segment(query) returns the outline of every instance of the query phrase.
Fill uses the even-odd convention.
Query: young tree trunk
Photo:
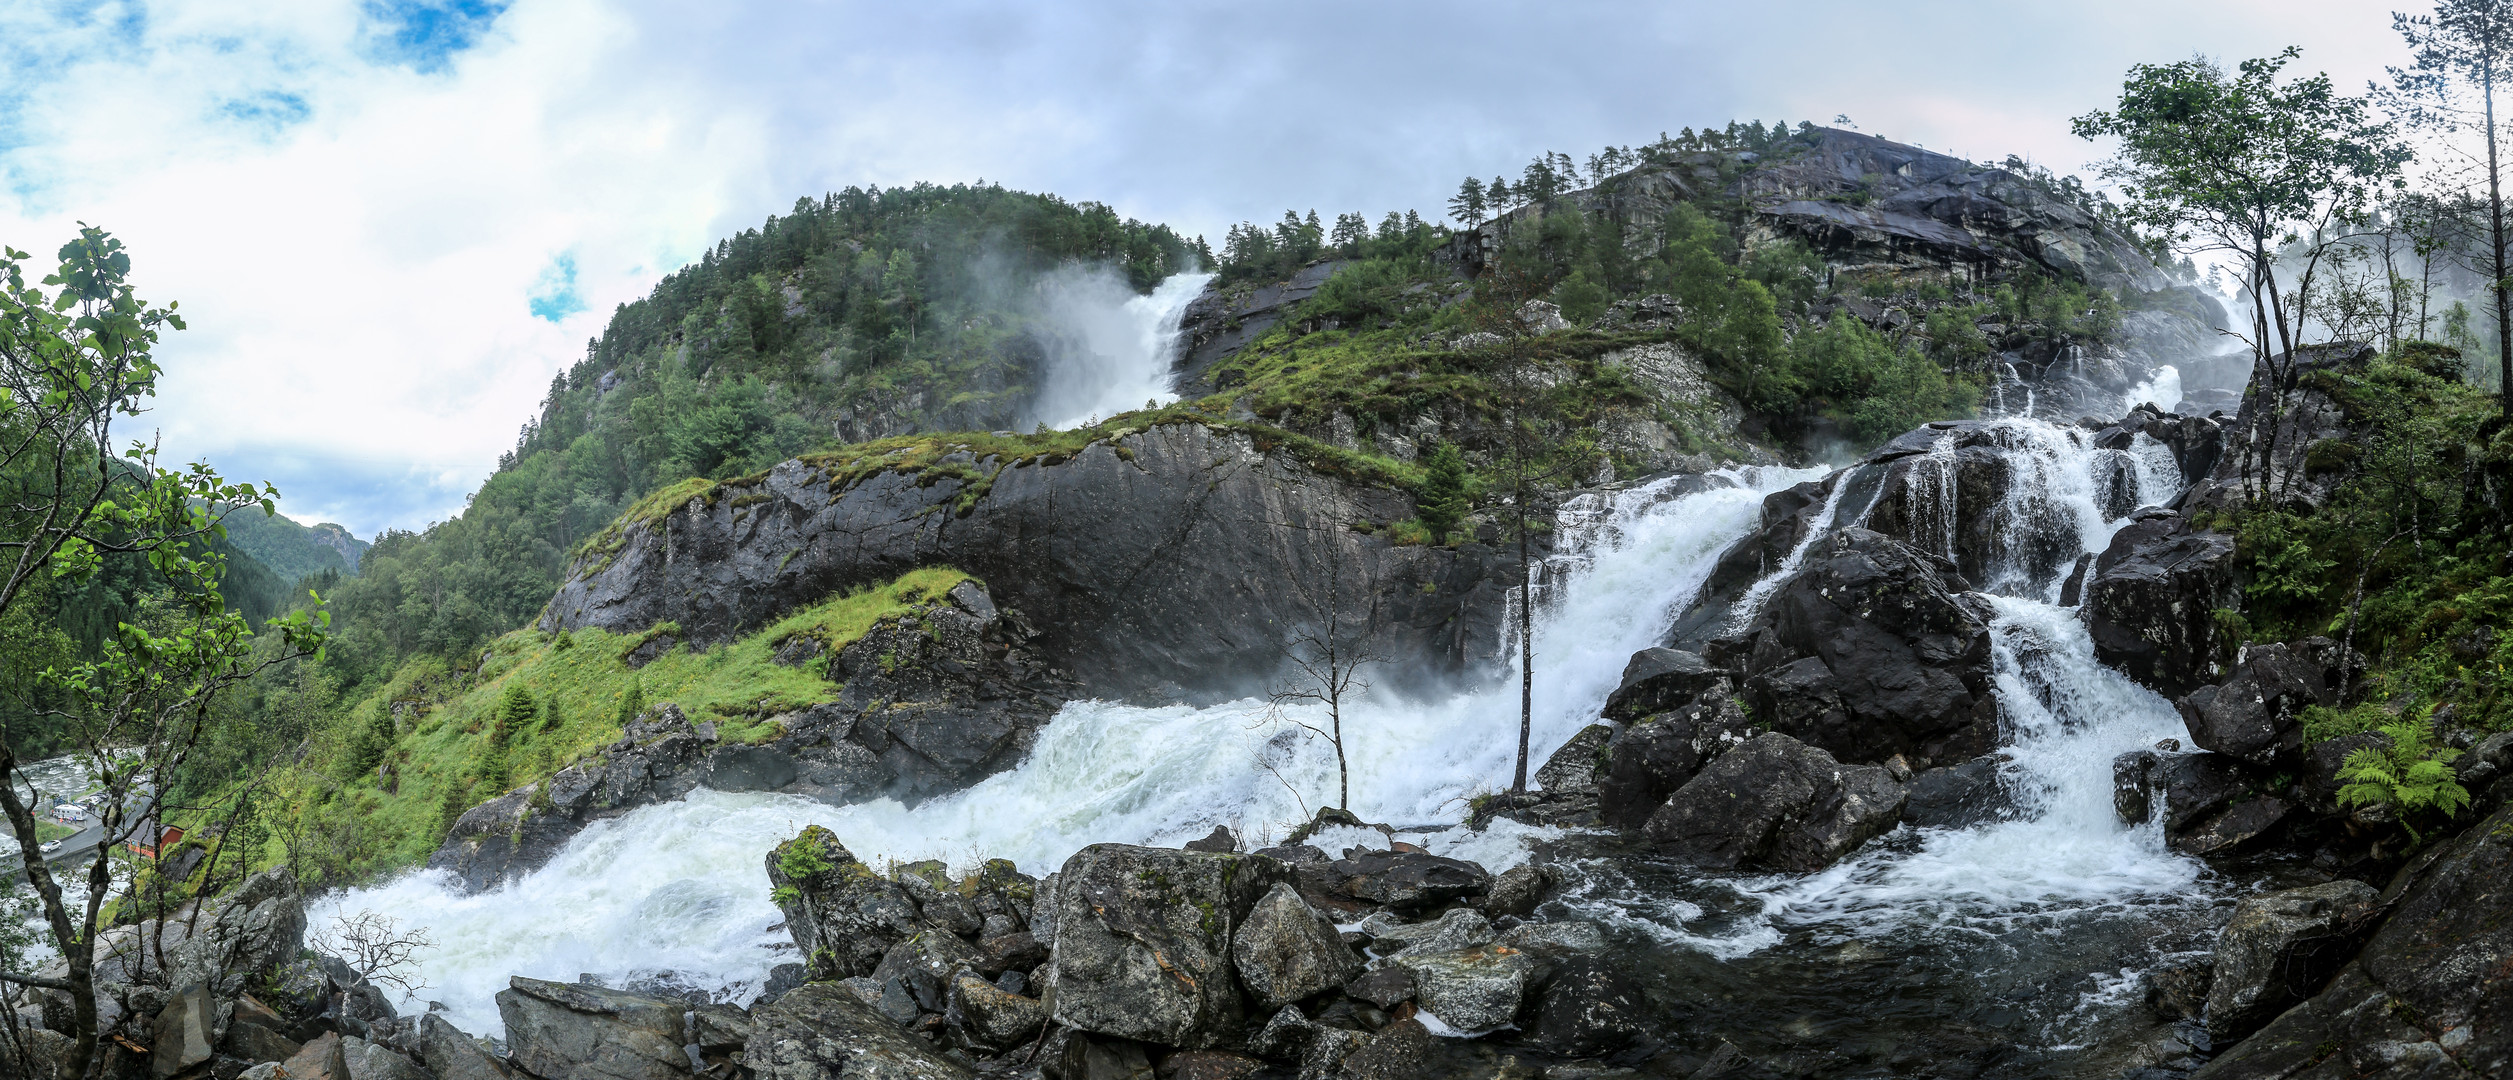
[[[2493,115],[2493,64],[2491,56],[2483,66],[2481,82],[2488,166],[2491,264],[2494,279],[2492,284],[2497,320],[2497,341],[2499,348],[2499,395],[2503,415],[2513,420],[2513,281],[2508,281],[2508,240],[2501,183],[2498,140]]]
[[[1520,638],[1521,704],[1515,771],[1511,791],[1514,796],[1526,793],[1532,722],[1532,624],[1533,586],[1527,531],[1527,517],[1523,489],[1516,499],[1516,515],[1519,575],[1522,583],[1522,598],[1518,614],[1518,634]]]
[[[1341,724],[1339,692],[1330,704],[1330,715],[1333,734],[1331,741],[1336,755],[1339,774],[1339,791],[1337,808],[1349,812],[1349,767]]]

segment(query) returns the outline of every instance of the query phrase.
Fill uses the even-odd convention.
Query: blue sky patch
[[[585,310],[585,305],[577,289],[576,281],[577,269],[572,253],[558,255],[543,271],[528,296],[528,306],[532,315],[556,324],[571,315]]]
[[[218,111],[229,118],[249,124],[271,128],[281,128],[303,121],[310,115],[310,105],[302,96],[278,91],[264,91],[259,93],[229,100],[220,105]]]
[[[370,53],[380,63],[408,65],[425,74],[446,69],[453,56],[472,47],[498,17],[511,5],[512,0],[365,0],[362,13],[370,40]]]

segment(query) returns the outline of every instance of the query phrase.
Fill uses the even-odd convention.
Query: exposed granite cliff
[[[650,526],[631,523],[616,554],[586,558],[552,599],[539,625],[551,631],[590,626],[631,633],[669,620],[699,646],[726,640],[811,601],[925,565],[950,565],[985,579],[996,603],[1021,611],[1042,636],[1034,646],[1048,663],[1075,676],[1081,695],[1148,700],[1218,701],[1258,690],[1276,672],[1286,635],[1314,614],[1295,581],[1335,564],[1367,581],[1378,618],[1378,645],[1429,680],[1461,676],[1497,654],[1500,613],[1511,581],[1504,558],[1483,547],[1396,546],[1344,527],[1358,520],[1385,522],[1413,515],[1409,494],[1330,478],[1281,453],[1268,453],[1249,435],[1178,423],[1092,444],[1065,462],[1003,465],[992,459],[964,463],[992,475],[981,493],[966,481],[889,471],[834,489],[824,471],[806,460],[788,461],[748,486],[727,485],[671,510]]]

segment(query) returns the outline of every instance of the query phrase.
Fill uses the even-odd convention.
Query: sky
[[[179,302],[189,325],[157,350],[168,372],[153,410],[123,435],[160,434],[170,457],[208,459],[230,478],[277,483],[291,518],[344,523],[362,537],[454,516],[609,314],[723,236],[846,185],[986,181],[1093,202],[1217,240],[1233,221],[1278,219],[1283,210],[1438,213],[1463,176],[1510,175],[1542,151],[1586,154],[1728,119],[1850,121],[1862,131],[1986,161],[2016,153],[2062,172],[2084,172],[2103,150],[2069,136],[2067,118],[2111,103],[2127,66],[2206,54],[2234,60],[2301,45],[2301,65],[2358,88],[2402,57],[2385,4],[2236,0],[1780,2],[1544,3],[889,3],[620,0],[14,0],[0,4],[0,242],[49,260],[83,220],[127,242],[143,298]]]

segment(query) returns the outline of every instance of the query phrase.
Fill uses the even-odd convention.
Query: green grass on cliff
[[[1270,424],[1225,419],[1230,407],[1228,397],[1218,397],[1117,414],[1094,425],[1029,433],[953,432],[897,436],[800,456],[832,489],[842,490],[886,472],[912,476],[921,487],[948,480],[962,485],[952,508],[964,514],[988,494],[995,479],[1008,467],[1064,464],[1095,443],[1109,442],[1120,457],[1131,459],[1132,451],[1123,441],[1158,426],[1188,424],[1248,436],[1262,453],[1286,452],[1314,471],[1357,483],[1399,490],[1413,490],[1425,479],[1421,466],[1369,451],[1348,449]],[[664,519],[696,498],[710,506],[727,499],[736,511],[772,496],[761,490],[766,473],[718,481],[693,477],[647,496],[578,548],[576,555],[598,569],[622,548],[632,529],[659,529]]]
[[[345,711],[343,729],[317,734],[304,760],[272,780],[269,809],[291,824],[272,831],[254,862],[311,861],[325,867],[325,880],[359,879],[422,863],[439,843],[452,814],[542,778],[621,737],[623,705],[635,697],[646,704],[675,703],[696,723],[713,723],[728,741],[762,741],[778,734],[771,716],[835,698],[842,686],[826,679],[826,661],[795,667],[774,662],[776,650],[796,635],[815,638],[830,656],[890,616],[911,616],[969,576],[948,568],[928,568],[803,609],[736,641],[701,651],[680,644],[641,668],[630,668],[623,657],[657,631],[622,635],[583,629],[555,635],[527,628],[494,639],[477,671],[454,672],[432,657],[408,663],[381,693]],[[533,706],[529,718],[510,717],[503,747],[496,740],[501,706],[518,687]],[[399,704],[394,740],[378,752],[358,746],[362,728],[377,732]],[[374,756],[385,772],[358,767],[360,756]]]

